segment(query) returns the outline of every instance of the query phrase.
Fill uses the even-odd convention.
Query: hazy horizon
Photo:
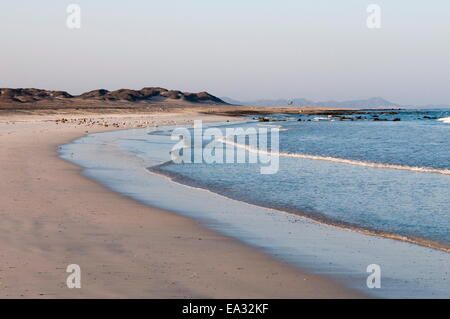
[[[450,44],[448,40],[450,33],[450,3],[443,0],[435,0],[432,6],[419,0],[378,1],[350,0],[340,3],[330,0],[304,1],[286,0],[281,3],[265,0],[214,2],[205,0],[137,1],[124,3],[116,0],[81,1],[28,1],[2,3],[0,25],[3,35],[0,71],[0,87],[32,87],[67,91],[74,94],[100,88],[111,90],[123,88],[138,89],[148,86],[158,86],[192,92],[207,91],[216,96],[239,100],[307,98],[316,101],[365,99],[377,96],[399,104],[450,104]],[[367,7],[371,2],[381,6],[381,29],[370,29],[366,27]],[[66,8],[72,2],[81,6],[81,29],[68,30]]]

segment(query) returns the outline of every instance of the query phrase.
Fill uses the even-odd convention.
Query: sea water
[[[175,142],[171,138],[172,128],[156,128],[93,134],[61,147],[61,156],[84,167],[84,173],[114,190],[147,204],[167,209],[197,219],[208,227],[266,251],[277,258],[319,274],[329,275],[348,286],[378,297],[450,297],[450,254],[445,249],[449,243],[449,211],[446,204],[449,198],[450,177],[447,173],[450,126],[447,121],[449,114],[444,110],[386,113],[369,112],[341,117],[298,115],[273,115],[271,124],[255,122],[217,125],[223,129],[229,127],[276,126],[280,128],[280,157],[279,172],[271,175],[261,175],[258,164],[186,164],[170,163],[170,152]],[[368,289],[366,267],[371,264],[380,265],[382,272],[382,289]],[[417,240],[418,245],[407,242],[403,236]]]
[[[445,122],[449,112],[444,110],[429,110],[355,114],[343,117],[298,116],[285,118],[279,115],[275,119],[288,121],[274,121],[280,128],[279,152],[280,156],[279,172],[272,175],[261,175],[257,164],[177,164],[171,163],[158,167],[159,171],[174,177],[178,181],[209,189],[228,197],[268,207],[305,215],[335,224],[341,224],[390,235],[406,236],[422,242],[450,247],[450,124]],[[252,123],[247,125],[265,125]]]

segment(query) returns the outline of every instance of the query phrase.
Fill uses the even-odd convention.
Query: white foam
[[[428,173],[433,173],[446,175],[450,175],[450,170],[446,169],[427,167],[420,167],[401,165],[380,163],[370,162],[348,159],[331,157],[315,155],[292,153],[278,153],[264,150],[260,150],[253,148],[248,145],[243,145],[223,138],[219,140],[220,142],[240,148],[251,152],[275,156],[306,159],[325,161],[340,163],[344,164],[361,166],[368,167],[387,169],[403,170],[415,172]]]
[[[312,119],[314,120],[312,121],[322,121],[329,120],[332,118],[330,117],[316,117]]]
[[[450,124],[450,117],[445,117],[447,118],[441,118],[437,120],[439,121]]]

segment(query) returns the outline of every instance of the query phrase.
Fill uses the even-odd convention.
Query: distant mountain
[[[193,93],[174,90],[169,90],[157,87],[147,87],[140,90],[123,89],[112,91],[101,89],[90,91],[77,96],[72,95],[64,91],[56,91],[28,88],[0,88],[0,102],[17,103],[33,103],[43,101],[61,102],[92,101],[110,101],[133,102],[160,102],[166,100],[178,100],[190,103],[221,104],[227,104],[226,102],[206,92]]]
[[[237,100],[227,97],[221,97],[221,99],[230,104],[236,105],[249,106],[268,106],[272,107],[281,106],[287,106],[290,101],[291,100],[283,99],[264,99],[245,101],[241,101]],[[307,99],[293,99],[294,103],[293,105],[297,106],[301,106],[305,105],[304,102],[307,101],[309,106],[310,104],[308,103],[314,103],[314,102],[306,100]]]
[[[225,97],[220,98],[230,104],[238,105],[251,106],[269,106],[273,107],[278,106],[285,106],[289,105],[301,107],[309,106],[322,107],[352,108],[387,108],[400,107],[401,105],[388,101],[380,97],[375,97],[363,100],[334,101],[321,101],[317,102],[303,98],[296,98],[291,100],[285,99],[276,99],[272,100],[270,99],[262,100],[244,101],[240,101]]]
[[[357,100],[339,101],[341,102],[336,101],[316,102],[317,106],[329,106],[333,105],[337,107],[346,108],[371,108],[396,107],[400,107],[400,105],[386,100],[380,97],[372,97],[372,98],[361,100]]]

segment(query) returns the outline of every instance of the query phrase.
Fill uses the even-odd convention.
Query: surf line
[[[446,175],[450,175],[450,169],[443,169],[428,167],[418,167],[401,165],[393,164],[388,164],[369,162],[348,159],[331,157],[316,155],[303,154],[285,153],[278,153],[278,156],[283,157],[296,158],[316,160],[332,162],[344,164],[360,166],[377,168],[390,169],[410,171],[415,172],[428,173],[432,173]],[[220,141],[227,144],[232,145],[236,147],[245,149],[249,152],[263,153],[264,154],[269,152],[253,148],[247,145],[243,145],[226,139],[227,138],[221,138]],[[277,154],[271,153],[272,156]]]

